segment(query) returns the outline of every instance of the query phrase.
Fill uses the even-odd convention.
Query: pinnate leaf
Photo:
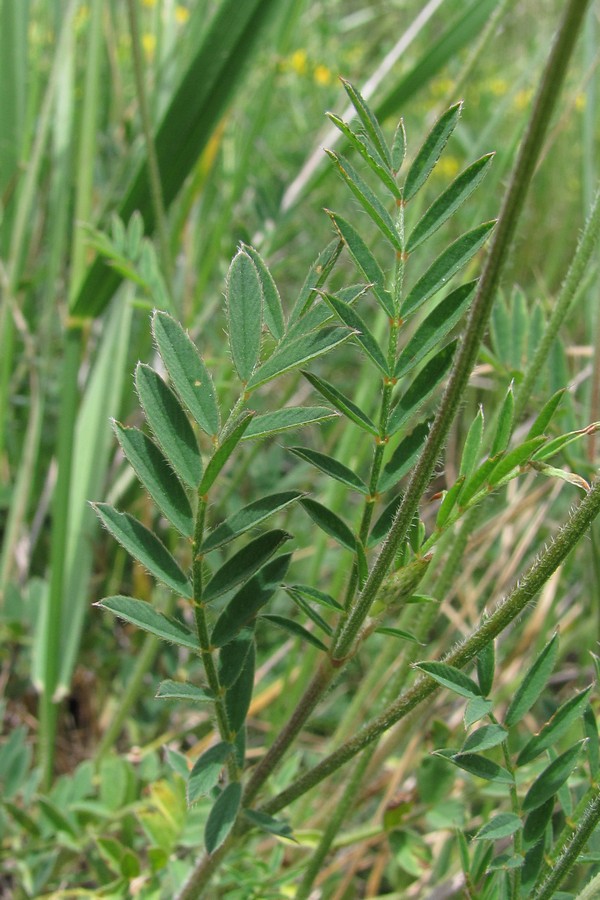
[[[137,520],[127,513],[120,513],[108,504],[96,503],[92,505],[102,523],[118,542],[153,575],[178,594],[188,598],[192,598],[192,588],[187,578],[162,542],[148,529]]]
[[[99,601],[96,605],[111,612],[120,618],[165,641],[195,650],[199,650],[198,637],[182,623],[155,610],[150,603],[140,600],[120,595],[115,595]]]
[[[155,371],[146,365],[138,364],[135,374],[135,381],[138,395],[148,423],[164,453],[176,472],[185,483],[194,488],[198,486],[202,476],[202,462],[196,438],[187,416],[174,392],[170,389]]]
[[[126,428],[114,421],[113,427],[125,455],[139,479],[159,508],[177,529],[185,536],[191,536],[194,528],[194,516],[187,496],[181,484],[169,464],[156,445],[139,429],[130,427]]]
[[[204,841],[206,852],[211,855],[225,841],[235,822],[241,804],[242,788],[240,782],[233,782],[226,786],[217,799],[210,812],[205,826]]]
[[[210,376],[195,346],[183,328],[170,316],[164,312],[156,311],[152,320],[152,329],[157,346],[175,390],[199,426],[210,435],[218,433],[220,418],[214,387]]]

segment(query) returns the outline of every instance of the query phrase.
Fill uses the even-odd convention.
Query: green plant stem
[[[54,695],[58,680],[61,655],[60,649],[62,634],[62,611],[68,523],[69,499],[73,458],[74,433],[79,394],[77,380],[82,350],[81,330],[77,323],[70,323],[66,329],[64,358],[61,379],[61,411],[57,449],[58,474],[53,501],[53,526],[51,535],[50,564],[51,568],[46,631],[44,635],[44,682],[40,702],[40,726],[39,741],[42,782],[47,788],[51,784],[54,764],[57,715],[57,705]]]
[[[535,886],[531,896],[532,900],[548,900],[555,895],[555,892],[577,861],[578,857],[600,820],[600,787],[596,786],[594,794],[584,811],[580,819],[577,827],[570,841],[553,865],[549,873]]]
[[[600,511],[600,480],[597,480],[570,518],[560,530],[550,545],[537,559],[509,594],[463,643],[443,658],[447,664],[461,668],[476,657],[481,650],[519,616],[580,540]],[[283,808],[345,764],[392,726],[405,717],[422,702],[436,692],[438,685],[431,679],[424,675],[380,715],[364,726],[358,734],[327,757],[323,761],[262,807],[263,811],[271,814]]]
[[[146,147],[150,192],[157,229],[161,260],[166,280],[170,283],[172,272],[172,266],[166,216],[158,161],[153,137],[152,126],[144,80],[144,64],[141,50],[140,33],[138,18],[138,0],[127,0],[133,66],[137,97]]]
[[[438,412],[385,544],[362,591],[357,597],[333,650],[333,658],[340,661],[352,653],[360,630],[400,544],[404,540],[421,498],[426,489],[467,385],[485,331],[507,256],[543,144],[551,116],[566,74],[568,64],[589,0],[569,0],[543,74],[528,124],[513,170],[484,268],[468,320]]]
[[[554,341],[571,308],[588,264],[600,237],[600,190],[597,190],[589,215],[572,261],[561,288],[558,299],[553,308],[550,318],[540,342],[527,368],[523,380],[518,388],[515,399],[514,421],[518,422],[522,415],[540,374],[543,369]]]

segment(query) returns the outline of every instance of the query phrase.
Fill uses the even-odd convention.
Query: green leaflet
[[[401,309],[402,316],[406,316],[415,311],[441,288],[470,260],[486,241],[491,231],[495,225],[495,221],[489,221],[467,232],[461,236],[442,252],[411,289]]]
[[[453,341],[435,355],[423,368],[392,410],[388,424],[388,435],[390,436],[400,429],[423,404],[433,392],[445,376],[450,368],[457,342]]]
[[[155,371],[148,366],[140,363],[135,370],[135,382],[139,398],[148,423],[167,458],[180,478],[191,487],[196,488],[201,481],[203,468],[196,438],[187,416],[175,394]]]
[[[539,448],[546,443],[546,439],[543,435],[526,441],[522,444],[504,455],[488,476],[488,482],[490,486],[494,487],[500,484],[505,477],[511,474],[514,470],[528,462]]]
[[[192,598],[192,588],[187,578],[164,545],[153,533],[129,514],[119,512],[107,504],[95,502],[92,506],[102,523],[118,542],[153,575],[178,594],[188,598]]]
[[[376,633],[387,635],[398,639],[405,640],[423,647],[424,643],[413,634],[407,631],[392,627],[384,626],[380,626],[375,629]]]
[[[379,433],[378,428],[368,416],[355,404],[333,385],[327,381],[303,369],[302,372],[303,376],[327,399],[344,415],[364,430],[377,437]]]
[[[406,474],[416,461],[429,432],[433,419],[429,419],[416,426],[410,434],[400,442],[382,471],[378,485],[378,492],[384,492],[395,486],[402,477]]]
[[[212,692],[209,688],[197,686],[187,682],[180,682],[169,679],[160,682],[156,695],[157,698],[164,699],[176,699],[189,700],[195,702],[211,702],[215,699]]]
[[[459,669],[442,662],[433,661],[429,662],[416,663],[415,667],[428,675],[441,685],[468,699],[476,698],[481,696],[479,686]]]
[[[558,636],[556,633],[544,648],[523,678],[519,687],[510,703],[503,723],[509,728],[518,723],[534,704],[544,688],[553,670],[558,652]]]
[[[284,587],[289,594],[298,594],[303,597],[324,607],[333,610],[340,611],[344,608],[335,599],[328,594],[313,587],[308,585],[299,584],[295,584]]]
[[[256,415],[245,432],[242,439],[247,440],[259,438],[321,422],[337,417],[337,413],[329,408],[323,407],[288,407],[260,415]]]
[[[291,560],[291,554],[283,554],[260,569],[233,597],[218,618],[211,635],[211,644],[215,647],[221,647],[231,641],[239,631],[253,621],[260,609],[268,602],[279,587],[284,577]]]
[[[242,382],[246,385],[259,359],[263,313],[263,295],[261,283],[255,264],[249,255],[243,250],[239,250],[232,261],[226,278],[226,292],[229,342],[234,365]]]
[[[505,455],[501,453],[497,455],[489,458],[482,463],[465,483],[458,499],[460,508],[465,508],[471,500],[484,486],[489,490],[488,477],[498,464],[499,460]]]
[[[369,108],[360,93],[350,82],[345,79],[341,78],[342,84],[363,126],[365,134],[370,140],[376,152],[388,167],[391,167],[392,161],[388,147],[378,121]]]
[[[392,160],[392,170],[396,175],[401,168],[406,155],[406,136],[403,119],[400,119],[394,135],[391,154]]]
[[[527,812],[540,806],[556,793],[568,779],[576,765],[578,757],[586,741],[579,741],[549,764],[530,787],[522,803],[522,812]]]
[[[289,329],[306,314],[317,294],[318,289],[322,287],[335,264],[343,248],[343,241],[334,238],[320,253],[311,266],[289,318]]]
[[[210,748],[199,757],[189,774],[187,785],[187,801],[189,807],[201,797],[207,794],[218,784],[220,775],[223,768],[233,751],[233,745],[228,742],[221,741]]]
[[[293,831],[287,822],[275,819],[267,814],[257,810],[243,809],[243,816],[253,825],[268,833],[294,840],[293,835]]]
[[[498,453],[505,451],[507,448],[512,434],[514,417],[514,395],[512,381],[505,397],[499,413],[493,442],[490,455],[494,456]]]
[[[353,533],[347,525],[334,513],[318,502],[308,498],[302,498],[299,502],[308,514],[319,527],[345,547],[355,552],[357,544]]]
[[[255,372],[246,386],[248,390],[252,390],[280,375],[290,370],[324,354],[350,338],[353,332],[341,327],[326,327],[313,332],[303,335],[295,340],[288,342],[285,337],[272,354]]]
[[[317,451],[302,447],[289,447],[289,451],[293,453],[300,458],[305,460],[331,477],[364,494],[368,494],[368,487],[363,480],[344,464],[329,456]]]
[[[430,175],[459,119],[462,108],[462,101],[450,107],[437,121],[422,145],[409,169],[405,181],[403,194],[406,203],[414,196]]]
[[[223,843],[234,825],[241,804],[242,788],[240,782],[232,782],[224,788],[212,807],[207,820],[204,833],[204,841],[206,852],[210,855]]]
[[[264,303],[263,308],[263,315],[266,326],[277,341],[281,339],[285,331],[285,322],[280,295],[274,280],[268,268],[260,255],[253,247],[243,244],[242,248],[251,258],[256,268],[261,285]]]
[[[586,708],[591,688],[589,687],[562,704],[538,734],[534,735],[520,752],[516,762],[517,766],[525,765],[533,760],[537,756],[548,748],[556,746],[557,742],[569,729],[573,723],[582,716]]]
[[[221,647],[219,654],[219,667],[218,672],[220,685],[225,688],[229,688],[233,686],[240,676],[247,656],[253,644],[254,638],[254,630],[250,626],[242,629],[232,640]]]
[[[566,392],[567,388],[562,388],[554,393],[552,397],[545,403],[541,411],[534,421],[527,435],[527,439],[539,436],[544,433],[551,421]]]
[[[450,762],[454,765],[478,777],[491,781],[506,784],[513,784],[514,780],[512,776],[507,770],[496,763],[484,757],[474,753],[456,753],[450,750],[436,750],[433,755],[440,756]]]
[[[472,281],[454,290],[441,301],[419,326],[398,357],[395,368],[394,376],[399,379],[409,373],[434,347],[438,346],[441,341],[459,321],[470,305],[477,285],[477,281]]]
[[[485,697],[491,692],[493,684],[495,671],[495,646],[493,641],[490,641],[479,653],[476,660],[477,674],[478,682],[482,693]]]
[[[267,614],[263,614],[260,618],[268,621],[290,634],[303,640],[323,651],[327,651],[326,645],[312,633],[297,622],[288,618],[277,615]]]
[[[182,623],[155,610],[150,603],[129,597],[118,595],[102,599],[96,605],[111,612],[120,618],[168,642],[198,651],[199,645],[197,637]],[[173,696],[168,693],[160,696]],[[202,699],[212,699],[209,697],[202,697]]]
[[[259,524],[275,513],[285,508],[301,497],[303,493],[296,491],[288,491],[270,495],[253,502],[242,508],[219,525],[207,536],[202,545],[202,552],[207,553],[225,544]]]
[[[391,216],[355,169],[351,165],[348,160],[330,150],[326,151],[339,173],[363,208],[382,234],[389,242],[395,250],[402,253],[403,249],[398,232]]]
[[[181,484],[169,464],[156,445],[142,432],[136,428],[125,428],[116,421],[112,425],[125,455],[139,479],[159,508],[178,530],[185,536],[192,536],[194,528],[194,516],[187,496]]]
[[[483,179],[495,154],[491,153],[482,157],[462,172],[434,202],[422,217],[409,236],[406,246],[406,252],[411,253],[446,222],[462,204]]]
[[[464,484],[464,476],[460,476],[454,484],[446,491],[439,508],[436,520],[436,529],[443,529],[455,507]]]
[[[333,630],[331,627],[322,617],[300,594],[293,591],[284,586],[285,591],[300,610],[309,618],[328,636],[332,636]]]
[[[254,641],[251,641],[239,674],[232,686],[227,689],[225,696],[225,706],[230,729],[237,734],[243,727],[250,705],[254,686],[255,664],[255,648]]]
[[[399,494],[388,503],[372,527],[367,540],[367,547],[370,548],[376,545],[384,539],[388,534],[391,528],[394,519],[403,499],[403,494]]]
[[[336,213],[326,210],[339,234],[344,241],[357,267],[371,285],[372,290],[380,305],[390,317],[394,317],[395,313],[392,295],[385,289],[385,276],[379,264],[361,237],[351,224]]]
[[[252,420],[255,413],[250,411],[243,413],[234,428],[216,449],[207,466],[198,490],[200,495],[205,494],[212,485],[246,431]]]
[[[361,156],[385,188],[397,199],[401,200],[401,193],[388,164],[384,162],[380,154],[371,142],[367,139],[365,135],[355,134],[347,123],[338,116],[332,113],[326,113],[329,119],[347,139],[350,144]]]
[[[473,840],[491,840],[493,841],[509,837],[520,829],[523,824],[519,816],[513,813],[500,813],[480,828],[478,832],[474,835]]]
[[[484,423],[483,408],[480,406],[467,434],[464,445],[460,464],[459,475],[466,479],[471,475],[480,457],[481,445],[483,435]]]
[[[467,737],[461,749],[461,753],[466,752],[480,752],[497,746],[505,741],[509,732],[501,726],[494,724],[489,725],[485,725],[477,729]]]
[[[324,299],[344,324],[354,332],[354,336],[368,355],[385,377],[389,377],[390,373],[386,359],[376,340],[364,321],[354,308],[345,303],[335,296],[327,293],[321,293]]]
[[[291,539],[292,535],[280,529],[275,529],[264,534],[253,540],[227,560],[213,576],[205,587],[203,594],[203,601],[208,603],[252,576],[276,551],[283,543]]]
[[[215,435],[219,429],[220,420],[215,391],[209,374],[195,346],[183,328],[168,314],[156,311],[152,319],[152,329],[157,346],[175,390],[199,426],[209,435]]]

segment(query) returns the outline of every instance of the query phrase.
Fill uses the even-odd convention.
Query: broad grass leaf
[[[231,262],[226,281],[226,292],[229,342],[234,365],[242,383],[247,383],[258,361],[260,350],[263,312],[263,295],[261,282],[254,262],[244,250],[239,250]]]
[[[254,642],[254,628],[245,627],[229,642],[220,647],[218,672],[220,685],[225,688],[229,688],[233,686],[241,674],[246,658]]]
[[[207,820],[204,833],[204,841],[206,852],[211,855],[225,841],[235,822],[241,804],[242,788],[240,782],[232,782],[224,788],[212,807]]]
[[[99,601],[96,605],[111,612],[131,624],[170,643],[198,651],[199,647],[197,636],[182,623],[155,610],[150,603],[132,598],[119,595],[115,595]]]
[[[513,813],[500,813],[480,828],[478,832],[474,835],[473,840],[497,840],[508,837],[514,834],[521,828],[523,824],[519,816]]]
[[[284,509],[303,496],[302,492],[294,491],[288,491],[268,495],[251,503],[234,513],[218,526],[207,536],[202,545],[202,552],[207,553],[216,548],[224,545],[262,522],[272,515]]]
[[[380,370],[385,377],[389,377],[390,373],[386,359],[375,338],[362,318],[355,309],[335,296],[327,293],[321,293],[324,299],[344,324],[354,332],[354,337],[362,346],[365,352]]]
[[[263,315],[266,326],[277,341],[281,339],[285,331],[285,322],[280,295],[274,280],[268,268],[260,255],[253,247],[243,244],[243,249],[251,258],[256,268],[261,285],[264,303],[263,308]]]
[[[112,422],[115,432],[126,458],[134,470],[138,478],[158,507],[175,527],[185,536],[191,536],[194,529],[194,517],[189,500],[180,482],[158,447],[139,429],[131,427],[125,428],[117,422]]]
[[[208,463],[198,490],[199,494],[202,495],[206,493],[212,485],[237,446],[250,424],[254,416],[254,412],[250,411],[246,411],[240,417],[233,429],[216,449]]]
[[[208,749],[200,756],[189,773],[187,785],[187,801],[189,807],[201,797],[206,795],[218,784],[220,775],[223,768],[233,751],[233,745],[228,742],[221,741]]]
[[[500,725],[494,724],[482,726],[470,734],[464,742],[460,752],[480,752],[497,746],[504,742],[508,735],[508,731]]]
[[[295,302],[289,318],[289,329],[307,313],[318,294],[318,289],[324,285],[342,251],[344,245],[342,240],[334,238],[320,253],[310,267],[298,297]]]
[[[353,551],[356,551],[356,538],[351,530],[342,519],[326,507],[316,501],[309,498],[302,498],[299,502],[314,522],[324,531],[331,536],[343,546]]]
[[[268,614],[264,614],[259,617],[269,622],[290,634],[301,639],[323,651],[327,652],[327,646],[316,636],[294,620],[278,615]]]
[[[457,342],[453,341],[442,349],[430,360],[426,364],[392,410],[388,424],[388,436],[392,435],[405,425],[408,421],[426,401],[446,375],[451,366]]]
[[[471,281],[448,294],[421,323],[400,354],[396,362],[394,374],[396,378],[404,377],[435,347],[439,345],[441,341],[455,326],[469,307],[477,285],[477,281]]]
[[[369,490],[365,482],[348,467],[332,457],[318,451],[303,447],[290,447],[288,450],[299,458],[304,460],[336,480],[361,493],[368,494]]]
[[[416,426],[410,434],[399,443],[389,460],[384,467],[378,483],[378,491],[383,493],[396,485],[403,476],[410,470],[417,459],[429,432],[433,419],[430,419]]]
[[[566,782],[575,767],[577,759],[586,741],[579,741],[550,763],[542,773],[536,779],[527,792],[522,804],[522,812],[528,812],[540,806],[556,793]]]
[[[399,201],[401,197],[401,193],[390,168],[389,163],[383,160],[377,149],[364,133],[354,133],[349,125],[338,116],[332,113],[327,113],[327,116],[332,123],[347,139],[349,143],[360,155],[385,188]]]
[[[211,635],[211,642],[212,646],[219,648],[231,641],[241,629],[253,622],[260,609],[269,601],[281,584],[289,566],[292,554],[283,554],[263,567],[234,595],[218,618]]]
[[[246,386],[248,390],[252,390],[293,369],[328,352],[347,340],[352,336],[352,332],[346,328],[331,326],[309,333],[289,342],[285,338],[272,354],[255,372]]]
[[[379,432],[377,427],[371,419],[355,404],[333,385],[327,381],[303,369],[302,374],[322,395],[331,402],[334,407],[365,431],[377,437]]]
[[[347,220],[335,213],[326,210],[345,244],[357,267],[371,285],[372,290],[380,305],[390,317],[394,317],[395,313],[392,295],[385,289],[385,276],[378,262],[359,234]]]
[[[188,598],[192,598],[192,589],[188,579],[164,545],[151,531],[127,513],[120,513],[108,504],[95,503],[91,506],[96,512],[102,523],[118,542],[153,575],[178,594]]]
[[[473,753],[456,753],[447,750],[439,751],[434,751],[434,755],[440,756],[447,760],[456,766],[480,778],[490,781],[505,784],[513,784],[514,780],[509,771],[486,757]]]
[[[155,371],[148,366],[140,363],[136,368],[135,375],[136,388],[148,424],[167,458],[180,478],[191,487],[196,489],[202,477],[203,466],[196,438],[187,416],[176,395]]]
[[[559,740],[584,713],[587,706],[589,696],[591,691],[591,686],[568,700],[560,706],[538,734],[534,735],[523,748],[517,757],[516,766],[522,766],[530,762],[545,750],[556,746]]]
[[[443,662],[432,661],[430,662],[415,663],[415,667],[432,678],[439,684],[468,699],[480,697],[481,693],[478,685],[460,670]]]
[[[414,312],[439,290],[446,285],[451,278],[472,259],[476,252],[483,246],[495,224],[495,220],[483,224],[462,235],[443,251],[414,285],[407,296],[401,308],[402,315],[406,316]]]
[[[505,726],[510,728],[517,724],[531,708],[543,690],[554,668],[558,652],[558,635],[555,634],[538,656],[523,678],[519,687],[511,700],[504,719]]]
[[[202,430],[210,435],[214,435],[219,431],[220,419],[216,396],[212,380],[195,346],[183,328],[168,314],[156,311],[152,320],[152,329],[157,346],[174,388],[180,398]]]
[[[392,159],[384,136],[376,117],[370,109],[359,91],[348,81],[342,78],[341,82],[357,114],[366,134],[374,146],[378,154],[388,167],[392,167]]]
[[[482,157],[464,170],[432,204],[419,221],[409,236],[406,246],[406,252],[411,253],[446,222],[458,209],[478,185],[486,174],[495,154],[491,153]]]
[[[405,180],[403,192],[405,202],[407,202],[414,196],[430,175],[458,121],[462,110],[462,102],[458,102],[449,108],[437,121],[426,138],[410,167]]]
[[[253,640],[249,647],[239,674],[232,686],[227,689],[225,696],[225,707],[230,728],[235,733],[239,732],[243,727],[251,702],[254,687],[255,665],[255,646]]]
[[[287,431],[322,422],[337,417],[337,413],[329,408],[323,407],[286,407],[281,409],[255,416],[243,436],[242,440],[248,440],[260,438]]]
[[[227,560],[212,577],[205,587],[203,594],[203,601],[208,603],[252,576],[276,551],[282,544],[291,539],[292,535],[280,529],[275,529],[257,537]]]
[[[243,815],[248,821],[255,826],[266,832],[295,841],[293,834],[293,830],[289,824],[282,820],[278,820],[261,811],[247,809],[243,809]]]
[[[157,692],[155,696],[160,699],[173,699],[188,700],[194,702],[211,702],[215,700],[214,695],[210,689],[206,687],[201,687],[188,682],[181,682],[169,679],[166,679],[159,684]]]
[[[361,205],[381,233],[396,251],[403,252],[402,243],[395,224],[390,214],[346,158],[327,149],[326,152],[336,167],[339,173]]]
[[[514,411],[514,395],[512,381],[499,411],[494,438],[490,454],[492,456],[507,449],[513,431]]]

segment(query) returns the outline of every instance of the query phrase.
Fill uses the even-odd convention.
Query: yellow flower
[[[498,77],[491,79],[488,83],[488,87],[492,94],[498,96],[502,96],[507,93],[508,89],[508,83],[505,79]]]
[[[184,24],[188,21],[190,14],[189,10],[185,7],[181,5],[177,5],[175,9],[175,19],[178,24]]]
[[[578,93],[575,99],[575,109],[579,111],[583,111],[586,107],[587,103],[587,96],[583,93]]]
[[[85,4],[78,8],[75,15],[74,20],[75,29],[77,30],[85,24],[89,18],[90,12],[88,6]]]
[[[142,5],[148,8],[154,8],[156,4],[156,0],[142,0]]]
[[[298,49],[291,55],[290,62],[290,67],[299,75],[305,75],[307,68],[307,54],[305,49]]]
[[[156,46],[156,36],[151,33],[144,33],[141,40],[142,46],[145,53],[148,59],[152,59],[153,58]]]
[[[329,68],[324,65],[320,64],[314,67],[313,77],[316,83],[322,86],[326,86],[331,82],[332,78],[332,74]]]
[[[453,178],[458,174],[460,167],[459,160],[452,156],[442,156],[436,165],[434,172],[439,176],[445,178]]]
[[[444,97],[452,92],[454,88],[454,82],[451,78],[437,78],[431,83],[430,90],[432,95],[439,98]]]
[[[514,99],[514,105],[518,111],[522,111],[526,109],[529,105],[531,101],[534,92],[530,89],[522,89],[517,92]]]

